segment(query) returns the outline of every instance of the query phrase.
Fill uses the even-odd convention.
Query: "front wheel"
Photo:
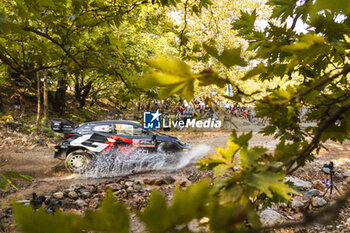
[[[89,164],[91,163],[92,156],[89,152],[78,150],[80,151],[74,151],[69,153],[66,158],[65,163],[66,168],[71,172],[74,173],[84,173],[89,168]]]

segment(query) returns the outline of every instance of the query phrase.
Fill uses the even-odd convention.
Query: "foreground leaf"
[[[103,201],[99,210],[95,211],[87,211],[84,216],[68,213],[63,213],[57,210],[54,214],[50,213],[45,209],[41,207],[38,211],[34,211],[30,206],[24,206],[19,203],[14,203],[12,206],[15,219],[19,227],[20,231],[30,233],[63,233],[61,232],[70,233],[76,233],[84,231],[113,232],[117,233],[118,232],[125,233],[129,232],[130,225],[128,211],[122,203],[116,203],[116,199],[111,191],[107,191],[107,195]]]

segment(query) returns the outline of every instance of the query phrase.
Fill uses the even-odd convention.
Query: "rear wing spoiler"
[[[75,129],[75,123],[73,121],[66,119],[52,119],[51,122],[51,129],[56,132],[61,133],[65,133],[65,134],[70,132]]]

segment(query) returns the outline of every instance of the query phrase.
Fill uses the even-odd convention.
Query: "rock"
[[[318,189],[311,189],[309,190],[302,195],[305,197],[309,197],[318,196],[320,192],[319,191]]]
[[[22,203],[20,204],[30,203],[31,200],[26,199],[24,200],[17,200],[16,203]]]
[[[200,224],[204,224],[209,222],[209,218],[205,217],[201,218],[199,222]]]
[[[127,192],[123,192],[121,196],[121,198],[126,198],[128,196]]]
[[[151,180],[149,179],[143,179],[143,183],[147,185],[150,185],[151,184]]]
[[[57,199],[63,199],[64,197],[64,196],[63,192],[57,192],[53,194],[53,197]]]
[[[91,193],[87,190],[81,190],[80,192],[82,197],[86,199],[91,197]]]
[[[304,197],[298,196],[294,196],[292,200],[291,207],[298,212],[301,210],[305,209],[308,205],[308,200],[303,198]]]
[[[349,227],[350,225],[350,219],[349,217],[346,221],[346,223]]]
[[[116,183],[113,183],[109,184],[105,186],[107,190],[109,188],[113,190],[114,191],[121,189],[122,187],[120,184]]]
[[[78,198],[78,194],[74,191],[70,191],[67,195],[69,198],[74,199]]]
[[[156,185],[160,186],[161,185],[165,184],[164,180],[162,179],[157,179],[155,180],[154,180],[153,184]]]
[[[126,180],[125,185],[129,187],[133,186],[134,183],[131,181],[127,181]]]
[[[35,144],[30,146],[29,145],[28,150],[33,150],[38,146]]]
[[[171,176],[166,176],[164,179],[165,184],[169,185],[170,184],[174,183],[176,180]]]
[[[312,183],[312,187],[316,189],[321,189],[321,190],[325,188],[325,184],[320,180],[314,180]]]
[[[116,196],[116,197],[123,193],[123,191],[122,190],[118,190],[118,191],[113,192],[114,196]]]
[[[295,220],[300,220],[305,216],[301,213],[297,213],[295,214],[291,217]]]
[[[285,221],[285,217],[276,211],[269,209],[264,209],[260,214],[260,219],[262,223],[263,226],[270,226],[283,223]]]
[[[182,181],[181,183],[180,181],[180,185],[179,183],[180,187],[184,187],[182,188],[187,187],[191,185],[191,182],[187,181]]]
[[[312,188],[312,183],[307,181],[304,181],[298,178],[294,177],[285,177],[284,181],[287,181],[291,182],[296,186],[303,189],[307,189]]]
[[[327,201],[320,197],[314,197],[313,199],[312,197],[311,203],[313,207],[321,207],[326,205],[327,203]]]
[[[350,177],[350,171],[346,171],[343,173],[343,177],[345,177],[343,178]]]
[[[135,183],[133,187],[134,189],[134,190],[138,191],[142,189],[142,185],[138,183],[136,183],[136,185]]]
[[[80,199],[79,199],[75,201],[74,204],[79,207],[81,208],[87,206],[87,204],[84,200]]]
[[[95,186],[91,185],[92,186],[88,186],[87,189],[91,194],[93,194],[97,192],[97,188]]]
[[[126,190],[128,192],[132,192],[134,190],[133,187],[129,186]]]
[[[75,190],[72,188],[67,189],[63,190],[63,192],[65,196],[68,195],[69,191],[70,192]]]
[[[282,202],[278,204],[280,206],[278,207],[284,209],[288,207],[288,205],[286,203]]]
[[[96,209],[100,204],[100,199],[99,198],[96,198],[92,199],[89,203],[89,207],[92,208]]]
[[[67,212],[72,213],[78,215],[82,215],[85,213],[81,210],[73,209],[71,209]]]

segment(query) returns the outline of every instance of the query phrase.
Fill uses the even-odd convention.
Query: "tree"
[[[16,73],[19,78],[25,81],[28,88],[36,88],[35,72],[46,70],[51,73],[50,80],[58,84],[64,82],[68,85],[77,87],[74,93],[81,108],[85,106],[86,101],[92,93],[94,97],[108,97],[115,94],[110,87],[119,87],[127,93],[140,93],[143,91],[135,86],[140,76],[147,68],[147,59],[157,53],[171,52],[176,54],[176,35],[172,32],[173,24],[172,20],[159,5],[168,5],[168,2],[146,1],[141,2],[125,1],[121,2],[103,1],[65,1],[19,1],[15,4],[11,1],[3,1],[0,26],[0,60],[9,73]],[[62,86],[57,88],[63,93]],[[61,75],[62,70],[66,75]],[[147,96],[147,91],[142,93]],[[136,100],[140,96],[134,96]]]

